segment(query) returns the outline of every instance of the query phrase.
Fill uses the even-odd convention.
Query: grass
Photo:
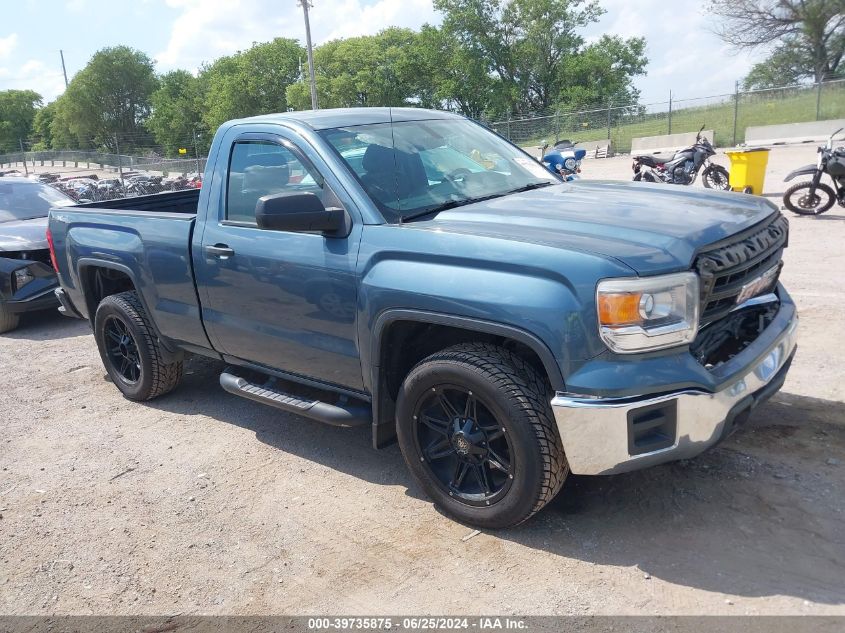
[[[746,127],[789,123],[816,120],[817,91],[812,88],[742,94],[737,108],[736,143],[743,143]],[[561,114],[559,118],[550,117],[510,122],[512,140],[527,148],[536,148],[543,139],[568,138],[575,141],[594,141],[608,138],[607,111],[587,113]],[[733,99],[713,104],[673,109],[671,133],[696,132],[702,125],[715,131],[715,145],[723,147],[734,145],[734,117],[735,105]],[[632,138],[669,134],[668,111],[650,114],[636,114],[619,116],[611,123],[610,135],[616,152],[630,152]],[[845,118],[845,81],[823,87],[818,120]],[[495,128],[507,136],[507,125],[499,123]]]

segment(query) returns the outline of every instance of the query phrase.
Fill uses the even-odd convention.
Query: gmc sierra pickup
[[[414,479],[448,515],[481,527],[508,527],[528,518],[556,496],[568,473],[595,475],[617,473],[696,455],[724,437],[782,385],[796,348],[796,308],[778,280],[789,224],[769,201],[747,195],[618,182],[562,182],[521,150],[476,123],[456,115],[420,109],[370,108],[267,115],[225,123],[215,135],[201,189],[51,210],[48,236],[61,286],[57,293],[64,313],[90,320],[103,364],[125,397],[141,401],[161,396],[179,385],[185,354],[200,354],[226,362],[220,385],[233,394],[336,426],[371,425],[376,448],[397,440]]]

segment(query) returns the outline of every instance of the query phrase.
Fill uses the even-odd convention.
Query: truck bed
[[[98,285],[98,269],[108,268],[107,277],[125,276],[138,293],[153,322],[160,324],[159,335],[180,345],[210,347],[201,324],[199,301],[194,284],[191,257],[191,244],[200,190],[186,190],[51,209],[50,228],[54,243],[60,281],[72,302],[84,317],[92,317],[95,306],[86,305],[85,290]]]
[[[87,203],[75,205],[79,208],[105,209],[127,211],[163,212],[196,215],[200,189],[189,189],[180,191],[166,192],[148,195]]]

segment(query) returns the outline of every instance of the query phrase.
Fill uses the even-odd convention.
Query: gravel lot
[[[845,365],[840,358],[845,331],[845,273],[845,210],[838,207],[819,218],[791,218],[792,234],[783,278],[798,305],[802,321],[799,353],[783,391],[757,413],[752,423],[725,443],[694,460],[615,477],[572,477],[547,510],[517,529],[478,535],[438,514],[410,480],[396,445],[378,453],[370,448],[369,429],[334,429],[227,395],[216,385],[221,366],[198,358],[188,362],[186,380],[179,391],[146,405],[129,402],[107,381],[87,324],[49,313],[27,319],[17,331],[0,337],[0,613],[9,614],[375,614],[443,613],[452,614],[845,614]],[[814,160],[814,146],[773,151],[767,185],[774,200],[784,188],[782,177],[790,168]],[[584,177],[630,178],[629,157],[586,162]]]

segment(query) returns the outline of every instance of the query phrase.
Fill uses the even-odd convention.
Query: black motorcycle
[[[690,185],[694,183],[700,170],[704,168],[702,174],[703,183],[705,187],[719,190],[729,190],[729,171],[720,165],[710,162],[710,158],[716,154],[715,149],[709,140],[702,136],[703,125],[697,135],[694,145],[676,152],[672,158],[667,161],[663,161],[652,155],[635,156],[632,167],[634,173],[633,180],[637,181],[684,185]]]
[[[795,184],[784,193],[783,199],[785,207],[796,214],[807,215],[818,215],[828,211],[836,201],[841,206],[845,207],[845,146],[833,150],[833,138],[845,128],[841,128],[830,136],[825,146],[819,147],[817,163],[808,165],[795,170],[786,176],[784,182],[788,182],[800,175],[812,175],[812,179]],[[823,174],[828,174],[832,181],[834,188],[820,182]]]

